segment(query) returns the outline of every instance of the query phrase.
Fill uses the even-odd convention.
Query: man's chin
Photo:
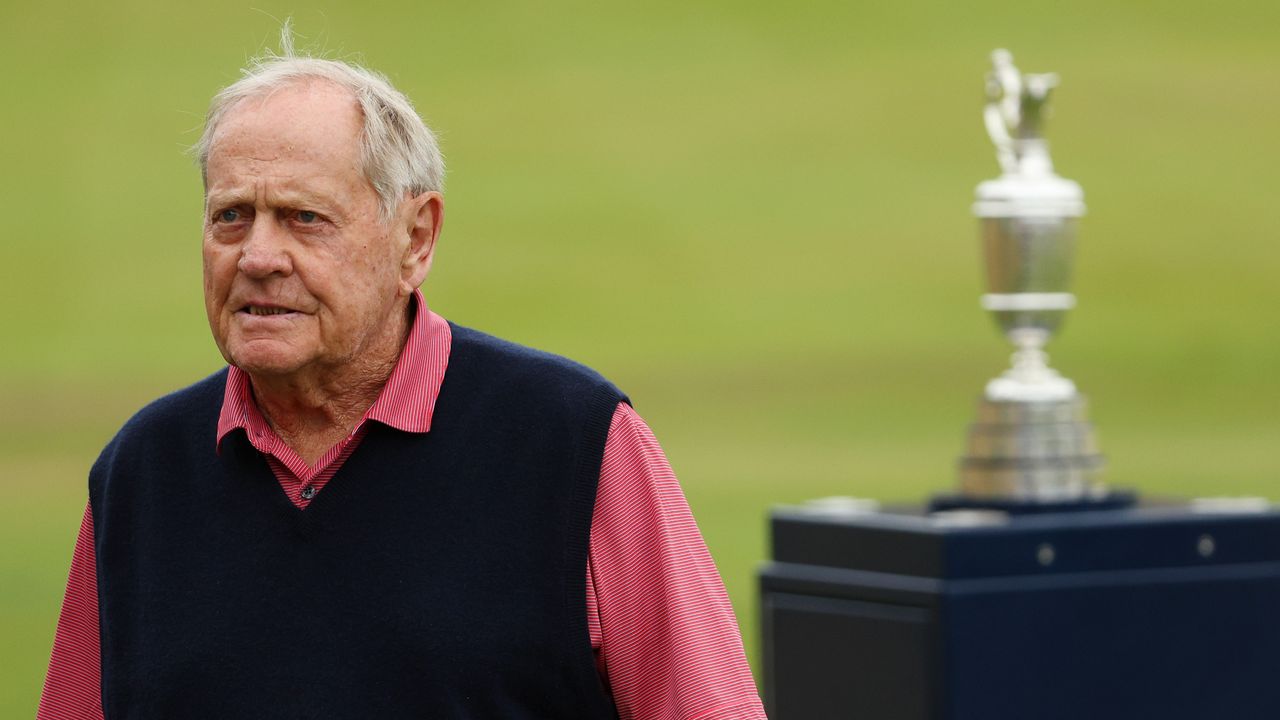
[[[254,377],[267,378],[287,377],[296,373],[306,364],[305,359],[300,357],[296,353],[282,352],[276,348],[231,348],[229,362],[236,367]]]
[[[291,377],[297,373],[301,366],[296,365],[277,364],[267,363],[233,363],[238,368],[256,379],[278,379]]]

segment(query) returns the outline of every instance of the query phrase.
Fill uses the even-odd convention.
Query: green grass
[[[10,69],[0,115],[0,304],[0,634],[0,717],[32,715],[45,667],[90,462],[116,426],[151,397],[202,376],[220,363],[202,318],[198,259],[199,179],[181,150],[195,140],[206,101],[276,30],[275,18],[293,15],[300,33],[338,56],[358,55],[393,78],[440,131],[450,166],[446,229],[426,294],[433,307],[452,319],[588,362],[626,388],[665,445],[731,592],[750,649],[756,648],[754,571],[765,556],[768,506],[836,493],[911,500],[948,487],[975,397],[1008,352],[977,304],[980,281],[976,224],[967,211],[974,184],[997,173],[980,121],[982,77],[990,49],[1008,45],[1025,71],[1056,70],[1063,78],[1049,132],[1059,170],[1084,185],[1090,213],[1082,223],[1076,287],[1081,304],[1051,346],[1054,362],[1090,395],[1112,482],[1157,494],[1280,494],[1280,293],[1280,205],[1274,201],[1280,146],[1279,6],[1267,2],[792,3],[322,3],[194,6],[125,0],[109,4],[0,5],[0,61]]]

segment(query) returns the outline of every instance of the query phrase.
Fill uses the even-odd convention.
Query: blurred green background
[[[592,364],[629,392],[666,447],[727,583],[754,658],[757,644],[754,571],[766,555],[767,507],[836,493],[911,501],[949,486],[981,385],[1004,366],[1009,349],[976,303],[981,285],[976,223],[968,211],[974,184],[998,173],[979,115],[989,50],[1008,46],[1024,71],[1058,71],[1062,79],[1049,132],[1059,172],[1082,183],[1090,210],[1081,227],[1076,288],[1081,303],[1050,347],[1054,363],[1090,395],[1112,482],[1156,495],[1277,494],[1280,477],[1280,181],[1280,6],[1273,2],[987,2],[309,3],[7,3],[0,4],[0,65],[8,70],[0,118],[0,540],[0,717],[31,716],[38,699],[92,459],[122,421],[153,397],[203,376],[221,364],[203,319],[199,271],[200,179],[182,150],[196,139],[207,100],[256,52],[274,45],[279,19],[292,15],[303,45],[380,68],[408,93],[440,136],[450,165],[445,233],[425,292],[434,309],[454,320]]]

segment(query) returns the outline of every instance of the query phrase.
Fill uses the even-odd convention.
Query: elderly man
[[[198,149],[205,183],[203,256],[206,309],[213,337],[230,367],[146,407],[122,428],[90,471],[89,495],[40,709],[39,718],[763,718],[727,598],[670,469],[650,432],[615,386],[580,365],[451,324],[429,310],[418,289],[428,272],[443,220],[442,161],[434,139],[404,96],[378,75],[349,64],[286,54],[259,63],[214,99]]]

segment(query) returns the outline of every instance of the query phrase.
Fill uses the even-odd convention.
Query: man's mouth
[[[241,311],[255,316],[267,316],[288,314],[296,312],[289,308],[281,307],[254,305],[248,305],[241,309]]]

